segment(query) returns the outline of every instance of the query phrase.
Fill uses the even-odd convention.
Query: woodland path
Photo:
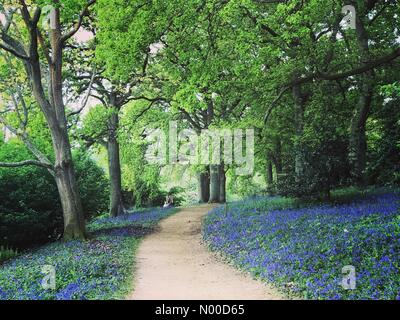
[[[158,231],[146,237],[140,244],[136,258],[134,291],[127,299],[132,300],[141,300],[145,299],[156,300],[250,300],[284,299],[284,297],[271,288],[260,282],[255,280],[223,262],[208,250],[202,242],[201,231],[202,218],[213,208],[212,204],[194,207],[184,208],[174,215],[164,220],[160,223]]]

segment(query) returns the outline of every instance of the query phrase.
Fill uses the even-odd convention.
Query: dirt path
[[[127,298],[133,300],[150,299],[154,300],[183,299],[193,300],[216,299],[232,300],[236,299],[241,300],[282,299],[282,296],[270,288],[246,275],[242,274],[232,267],[219,261],[201,243],[201,223],[203,218],[213,206],[207,205],[184,209],[161,222],[159,231],[146,237],[139,247],[137,258],[135,281],[135,291]]]

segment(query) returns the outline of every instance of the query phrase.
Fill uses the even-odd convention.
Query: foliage
[[[15,250],[1,246],[0,249],[0,264],[4,261],[5,261],[18,255],[18,252]]]
[[[372,269],[372,258],[381,259],[391,274],[392,266],[385,257],[399,259],[383,248],[369,247],[364,233],[379,234],[378,241],[388,240],[379,232],[386,228],[397,233],[391,195],[368,198],[363,190],[354,190],[358,203],[347,203],[353,191],[337,192],[335,188],[372,185],[395,186],[400,184],[400,85],[399,42],[400,8],[396,1],[351,1],[357,12],[357,29],[353,30],[342,23],[344,1],[328,0],[293,1],[209,0],[98,0],[92,3],[87,0],[41,0],[25,2],[33,20],[35,9],[39,8],[38,32],[31,33],[34,40],[39,34],[38,48],[29,44],[29,29],[35,26],[34,20],[25,24],[21,8],[25,1],[1,0],[0,7],[1,32],[0,41],[0,129],[7,125],[14,127],[14,134],[28,146],[32,153],[14,138],[6,143],[0,133],[0,162],[7,167],[13,162],[39,158],[55,162],[54,150],[72,147],[79,191],[87,220],[107,210],[109,188],[105,174],[98,166],[106,157],[104,147],[116,138],[119,146],[124,196],[133,207],[161,206],[168,192],[174,196],[176,205],[194,197],[197,181],[191,173],[201,169],[147,163],[145,154],[149,143],[146,139],[151,128],[160,129],[167,133],[169,120],[179,121],[178,127],[197,131],[215,128],[244,129],[255,128],[255,170],[251,176],[235,176],[234,164],[225,163],[228,198],[262,195],[267,192],[300,199],[254,197],[248,201],[234,203],[228,217],[218,217],[216,212],[209,219],[217,224],[207,226],[211,239],[238,259],[238,263],[264,278],[279,283],[298,281],[294,290],[313,298],[333,298],[335,263],[352,255],[344,244],[355,243],[370,256],[359,261],[377,279],[387,285],[382,297],[390,298],[397,286]],[[54,179],[44,168],[0,168],[0,245],[23,248],[59,238],[62,227],[62,210]],[[60,8],[61,33],[66,34],[75,26],[94,35],[90,41],[82,42],[77,35],[62,44],[61,79],[51,69],[57,66],[49,25],[51,4]],[[338,247],[326,265],[328,286],[323,291],[319,283],[324,274],[308,272],[323,262],[324,251],[315,245]],[[99,254],[105,250],[104,244],[76,242],[61,250],[69,258],[74,250]],[[102,103],[63,118],[64,105],[53,106],[57,100],[67,101],[66,112],[75,111],[87,94],[88,104]],[[72,294],[87,282],[66,276],[70,281],[60,296]],[[354,297],[378,297],[361,275],[361,289]],[[128,238],[121,248],[110,237],[110,247],[125,254],[136,241]],[[66,128],[71,142],[57,143],[53,138]],[[354,233],[343,235],[339,229],[354,221]],[[321,197],[332,198],[332,206],[321,206],[315,203]],[[288,235],[291,227],[302,232],[289,241]],[[28,67],[35,59],[34,50],[39,53],[37,68]],[[92,4],[83,14],[82,25],[76,24],[86,4]],[[107,269],[106,262],[101,256],[98,267]],[[95,149],[101,155],[94,160],[90,148]],[[378,210],[382,203],[382,212],[371,213],[369,207]],[[351,293],[343,293],[338,298],[351,298]],[[62,245],[53,243],[51,254]],[[28,47],[30,59],[22,59]],[[109,224],[129,219],[125,216]],[[41,87],[46,91],[38,98]],[[283,262],[282,271],[275,269]],[[118,111],[119,125],[114,117]],[[264,262],[267,269],[259,269]]]
[[[48,241],[57,236],[57,229],[62,223],[60,212],[60,205],[56,186],[52,177],[47,171],[41,168],[33,167],[26,167],[22,168],[10,169],[0,168],[0,243],[3,245],[8,245],[15,248],[23,248]],[[6,161],[10,159],[18,161],[31,158],[29,153],[23,145],[19,143],[11,141],[0,146],[0,161]]]
[[[16,248],[24,248],[44,243],[52,239],[57,239],[61,232],[63,224],[62,220],[61,207],[56,186],[53,177],[44,169],[36,167],[13,168],[0,168],[0,244]],[[108,198],[107,193],[108,183],[103,172],[87,154],[76,152],[74,156],[80,193],[87,218],[105,211],[108,206]],[[16,141],[10,141],[0,145],[0,161],[20,161],[32,158],[22,143]]]
[[[89,153],[82,151],[78,151],[74,153],[74,161],[80,196],[81,196],[83,208],[85,213],[86,218],[98,215],[108,210],[109,199],[108,196],[109,184],[104,172],[91,157]]]
[[[229,190],[231,194],[233,194],[242,198],[252,197],[253,196],[262,194],[260,184],[258,184],[254,181],[253,176],[236,176],[231,172],[230,171],[231,175],[229,177],[228,190]]]
[[[102,1],[98,7],[100,20],[98,58],[104,63],[110,75],[116,78],[128,77],[139,60],[136,56],[142,47],[154,41],[159,47],[150,55],[151,77],[157,79],[159,89],[169,104],[165,111],[175,113],[193,129],[210,127],[256,128],[256,174],[266,175],[267,162],[273,162],[275,183],[280,194],[297,196],[327,194],[334,188],[352,185],[352,165],[350,161],[350,141],[355,133],[350,130],[355,121],[362,98],[361,85],[363,75],[340,78],[334,81],[309,81],[299,85],[302,92],[302,107],[297,106],[291,86],[287,86],[292,80],[312,74],[334,74],[350,70],[364,64],[358,33],[337,24],[342,18],[340,2],[315,0],[306,2],[269,3],[236,0],[225,2],[215,0],[199,1],[155,1],[139,6],[134,0],[126,3],[130,9],[111,23],[105,17],[111,12],[118,12],[121,1]],[[399,119],[398,108],[391,108],[393,112],[382,114],[382,95],[396,95],[398,91],[398,62],[394,61],[390,66],[381,66],[373,79],[373,107],[367,116],[373,120],[373,125],[366,130],[370,138],[366,152],[368,157],[366,177],[370,184],[397,184],[398,178],[396,171],[396,136],[386,134],[382,137],[384,122],[388,119],[394,119],[387,129],[391,133],[399,127],[394,125]],[[357,1],[356,5],[359,19],[366,27],[369,38],[371,59],[389,53],[396,44],[398,17],[398,7],[391,3]],[[236,189],[240,195],[254,193],[256,187],[242,183],[243,179],[234,179],[238,181]],[[211,123],[202,120],[212,107]],[[302,164],[302,170],[297,170],[295,162]],[[286,177],[281,182],[277,176],[282,174]],[[152,26],[143,34],[150,20]],[[269,113],[267,124],[262,120]]]
[[[173,205],[176,206],[181,206],[184,201],[184,197],[181,195],[184,193],[184,189],[180,187],[174,187],[167,191],[160,191],[158,195],[154,198],[152,202],[154,205],[161,206],[165,203],[166,198],[168,195],[173,197]]]
[[[371,195],[364,200],[355,200],[351,203],[332,205],[316,205],[297,208],[292,208],[291,202],[277,198],[268,198],[243,201],[229,207],[228,213],[224,214],[224,208],[214,209],[207,217],[204,228],[204,237],[211,249],[220,252],[237,266],[249,272],[256,277],[274,284],[288,293],[308,299],[397,299],[400,292],[399,263],[400,241],[399,204],[400,198],[399,193]],[[347,265],[353,265],[356,269],[356,290],[346,290],[341,287],[342,268]]]
[[[151,231],[153,226],[160,220],[174,213],[174,209],[165,210],[155,209],[150,209],[146,211],[134,212],[115,218],[101,217],[92,221],[88,227],[93,237],[87,241],[74,241],[53,243],[34,251],[28,252],[3,264],[0,269],[0,300],[83,300],[120,299],[125,297],[130,292],[133,281],[133,269],[136,250],[141,238],[146,234]],[[56,273],[56,291],[42,289],[41,282],[44,276],[41,272],[43,265],[51,265],[55,267]]]
[[[160,185],[161,181],[161,165],[148,164],[145,158],[146,149],[149,143],[144,139],[148,130],[159,127],[166,128],[168,123],[169,115],[165,114],[159,107],[155,106],[142,115],[143,110],[147,109],[149,104],[147,102],[137,101],[126,106],[121,116],[121,128],[119,134],[119,140],[121,148],[122,182],[125,189],[133,194],[133,202],[136,207],[149,207],[162,205],[165,199],[165,191],[162,190]]]
[[[390,86],[382,97],[387,101],[376,111],[374,116],[368,123],[368,129],[369,155],[367,171],[370,184],[389,185],[400,185],[400,117],[398,107],[400,100],[400,92],[395,90],[396,86]]]

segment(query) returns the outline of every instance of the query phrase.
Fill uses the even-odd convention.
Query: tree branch
[[[273,101],[267,111],[264,117],[264,123],[267,123],[271,113],[276,106],[279,101],[283,96],[283,95],[292,87],[288,86],[286,87],[285,87],[280,91],[278,95]]]
[[[166,101],[166,100],[160,97],[152,98],[151,98],[144,96],[139,96],[135,97],[130,97],[126,99],[126,102],[134,101],[139,100],[145,100],[149,102],[155,102],[162,101]]]
[[[48,169],[50,173],[54,176],[54,167],[44,154],[32,143],[25,131],[22,131],[18,130],[12,126],[1,116],[0,117],[0,123],[1,123],[16,136],[20,138],[21,140],[25,145],[39,161],[35,161],[41,164],[40,166]]]
[[[100,96],[95,94],[91,94],[90,96],[98,100],[104,105],[105,105],[107,104],[105,100]]]
[[[19,0],[19,2],[21,6],[21,14],[26,25],[29,29],[29,25],[31,21],[31,16],[30,16],[28,8],[24,0]]]
[[[82,105],[79,109],[68,114],[67,117],[70,117],[74,115],[80,114],[86,106],[90,96],[91,96],[91,93],[94,81],[96,75],[96,71],[94,70],[88,87],[87,92],[84,98]]]
[[[17,9],[10,9],[10,11],[9,12],[5,12],[5,10],[2,12],[5,18],[5,21],[2,28],[4,32],[8,32],[9,29],[12,23],[13,17],[14,14]]]
[[[389,54],[380,58],[364,63],[363,65],[347,71],[333,74],[324,73],[320,72],[316,72],[305,77],[299,78],[285,85],[274,100],[264,116],[264,122],[266,123],[272,111],[276,106],[279,101],[286,92],[294,86],[304,84],[311,82],[315,80],[322,80],[335,81],[347,78],[348,77],[357,75],[365,73],[383,65],[391,62],[400,57],[400,48],[398,48]]]
[[[197,130],[201,130],[202,129],[200,125],[194,121],[190,115],[186,110],[182,108],[178,108],[181,113],[182,113],[185,118],[193,127],[193,129]]]
[[[400,57],[400,48],[394,49],[394,51],[387,55],[374,60],[369,61],[360,66],[344,72],[331,74],[323,73],[318,71],[305,77],[296,79],[287,85],[291,87],[293,86],[307,83],[313,80],[338,80],[346,78],[352,76],[361,74],[372,70],[383,65],[391,62],[399,57]]]
[[[71,31],[61,37],[61,42],[64,43],[76,34],[79,30],[82,25],[84,17],[87,16],[89,7],[93,5],[96,1],[97,0],[90,0],[85,6],[83,10],[82,10],[80,14],[77,22]]]
[[[147,107],[142,110],[139,114],[135,116],[134,122],[136,122],[140,118],[148,111],[149,111],[156,101],[151,101]]]
[[[26,166],[36,166],[44,168],[49,170],[54,171],[54,167],[50,164],[41,162],[36,160],[24,160],[26,161],[16,162],[9,162],[11,163],[0,162],[0,167],[11,168],[21,167]]]
[[[2,49],[10,53],[16,57],[20,59],[28,61],[29,59],[29,57],[25,55],[18,53],[17,51],[10,47],[0,43],[0,49]]]
[[[49,49],[45,42],[41,32],[38,29],[38,39],[41,46],[43,50],[43,52],[46,58],[48,64],[50,65],[52,64],[52,60],[51,58]]]

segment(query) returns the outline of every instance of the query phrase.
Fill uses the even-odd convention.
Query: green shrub
[[[7,247],[0,246],[0,263],[1,263],[18,255],[18,252],[16,250],[10,249]]]
[[[52,176],[44,169],[37,167],[30,166],[18,168],[0,168],[0,245],[16,248],[25,248],[42,244],[60,237],[63,227],[62,211],[56,185]],[[95,215],[107,209],[108,203],[108,183],[103,172],[90,157],[82,152],[75,152],[74,158],[78,184],[84,210],[87,218]],[[6,162],[19,161],[33,158],[21,143],[14,141],[4,144],[0,144],[0,161]]]
[[[90,156],[89,154],[82,151],[78,151],[74,153],[74,161],[77,181],[82,202],[83,209],[87,218],[98,215],[108,210],[109,202],[109,183],[102,168],[100,168]]]

